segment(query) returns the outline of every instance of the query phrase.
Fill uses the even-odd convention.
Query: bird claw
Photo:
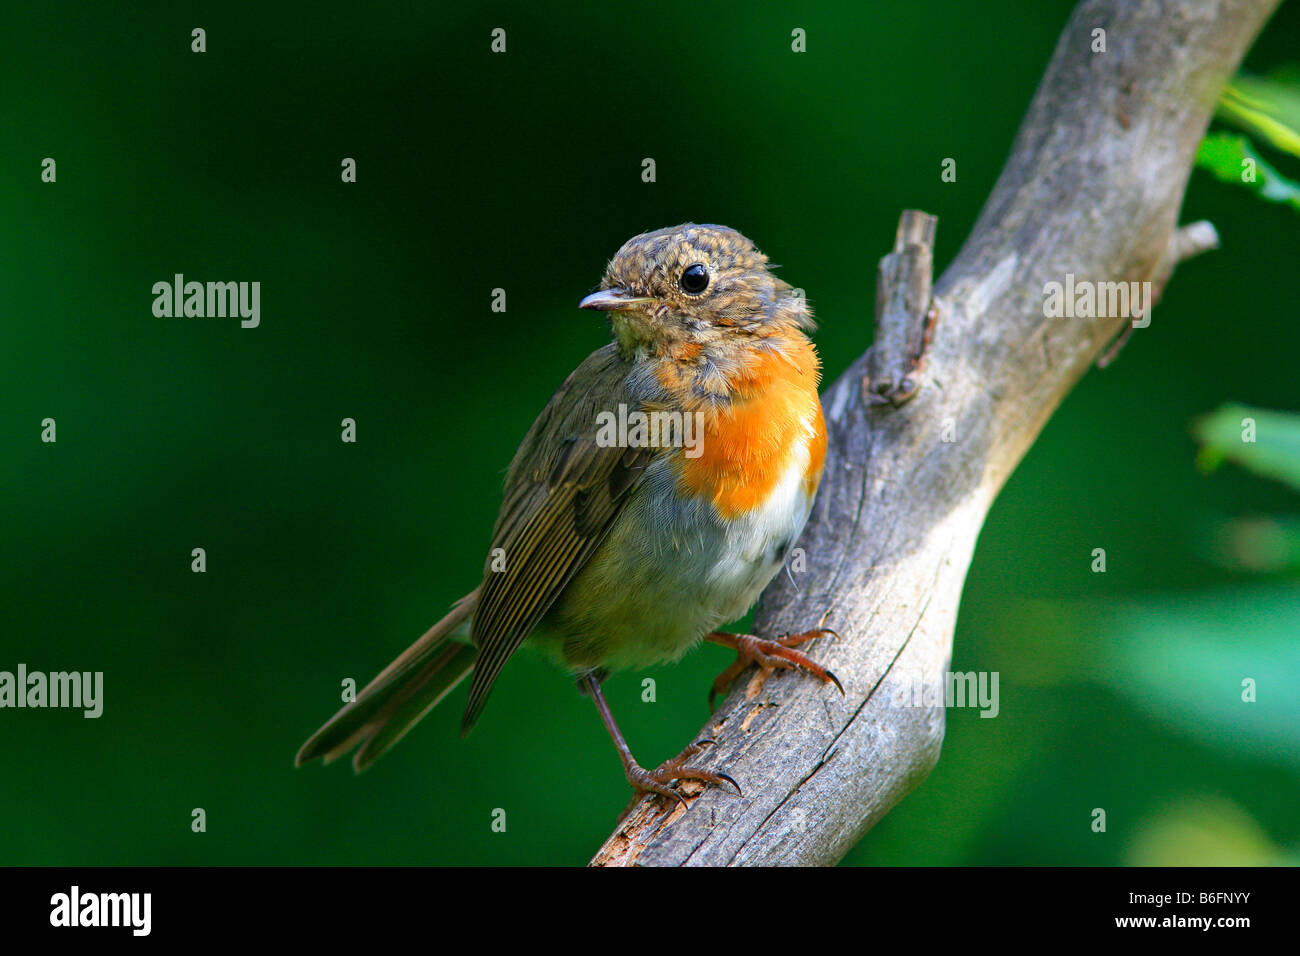
[[[706,745],[713,745],[715,741],[705,738],[690,744],[678,755],[668,760],[652,771],[633,764],[626,769],[626,779],[636,792],[620,818],[620,822],[639,801],[643,794],[650,793],[677,800],[682,806],[688,808],[689,804],[682,793],[671,785],[676,780],[695,780],[720,786],[727,783],[735,790],[737,795],[743,795],[740,786],[730,775],[689,765],[685,762],[702,752]]]
[[[737,652],[737,659],[719,674],[709,692],[709,708],[713,709],[716,696],[727,692],[734,681],[750,664],[756,664],[763,670],[798,670],[815,677],[825,683],[833,683],[843,696],[844,687],[835,674],[793,648],[809,640],[828,635],[839,638],[838,633],[828,628],[819,628],[770,640],[763,639],[750,635],[710,635],[708,639],[734,648]]]

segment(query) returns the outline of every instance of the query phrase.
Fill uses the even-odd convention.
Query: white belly
[[[595,558],[567,588],[548,619],[548,633],[536,642],[555,650],[574,671],[600,666],[610,669],[633,668],[678,658],[709,632],[744,615],[780,568],[805,525],[812,504],[804,483],[810,454],[805,440],[765,504],[725,523],[708,500],[681,500],[676,493],[676,476],[668,461],[657,462],[635,490]]]

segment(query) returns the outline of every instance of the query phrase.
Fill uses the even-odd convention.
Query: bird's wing
[[[626,381],[628,369],[611,344],[591,354],[556,392],[523,441],[511,465],[470,633],[479,650],[461,730],[468,731],[480,714],[492,686],[507,659],[521,645],[566,586],[584,566],[607,533],[628,494],[663,449],[612,447],[597,444],[597,414],[603,412],[618,413],[619,402],[638,409],[629,395]]]

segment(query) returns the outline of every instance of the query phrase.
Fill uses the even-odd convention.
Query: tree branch
[[[823,396],[831,438],[824,482],[802,540],[808,570],[778,577],[760,602],[757,630],[765,635],[830,626],[842,640],[820,639],[808,652],[842,678],[845,698],[800,675],[786,673],[740,681],[701,733],[718,741],[698,763],[728,772],[744,786],[743,798],[716,788],[701,792],[687,811],[644,798],[595,856],[594,865],[831,864],[923,779],[939,757],[945,713],[930,694],[914,705],[920,687],[943,688],[961,591],[980,527],[998,491],[1063,398],[1130,318],[1047,318],[1046,283],[1148,281],[1158,291],[1179,259],[1214,245],[1204,226],[1174,230],[1195,150],[1209,122],[1214,100],[1279,0],[1084,0],[1073,13],[1018,134],[1010,157],[968,240],[933,290],[939,317],[916,397],[905,405],[867,400],[902,354],[895,343],[915,341],[915,309],[901,309],[877,339],[892,354],[860,357]],[[1105,29],[1106,52],[1092,52],[1095,29]],[[901,295],[896,287],[881,290],[883,302]]]

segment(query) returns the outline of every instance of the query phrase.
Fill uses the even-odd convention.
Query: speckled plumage
[[[360,742],[358,768],[374,759],[473,668],[464,729],[475,722],[504,663],[528,639],[578,676],[676,659],[721,624],[742,617],[781,565],[807,519],[821,474],[827,439],[818,395],[819,361],[805,331],[814,325],[805,299],[770,271],[767,258],[743,235],[724,226],[687,224],[634,236],[609,262],[600,289],[581,304],[609,312],[614,341],[590,355],[555,393],[522,441],[511,465],[481,584],[305,745],[298,759],[336,756]],[[599,417],[622,409],[690,415],[699,425],[700,447],[613,445],[601,441]],[[468,620],[474,649],[448,651],[448,637]]]
[[[686,224],[633,237],[610,261],[600,288],[647,301],[609,311],[615,342],[591,356],[555,396],[526,438],[507,478],[506,501],[492,549],[537,566],[535,575],[486,572],[472,632],[481,654],[471,690],[471,708],[480,705],[495,674],[481,665],[497,663],[528,637],[574,672],[639,667],[679,657],[720,624],[743,615],[778,569],[806,520],[820,475],[826,437],[817,392],[819,369],[815,352],[803,331],[813,325],[806,301],[767,269],[767,259],[746,237],[728,227]],[[620,406],[701,413],[704,454],[691,460],[681,448],[654,449],[637,461],[638,475],[622,493],[616,515],[588,531],[587,547],[563,552],[569,563],[551,558],[554,528],[522,554],[519,544],[557,488],[552,460],[563,447],[584,449],[579,459],[599,476],[601,462],[618,473],[630,450],[595,447],[596,414]],[[548,584],[553,594],[541,612],[510,619],[498,594],[512,589],[532,596]],[[710,283],[701,295],[686,293],[678,278],[695,263],[707,268]],[[586,520],[579,508],[554,515],[563,532]],[[521,523],[514,508],[536,509]],[[509,504],[526,488],[521,505]]]

